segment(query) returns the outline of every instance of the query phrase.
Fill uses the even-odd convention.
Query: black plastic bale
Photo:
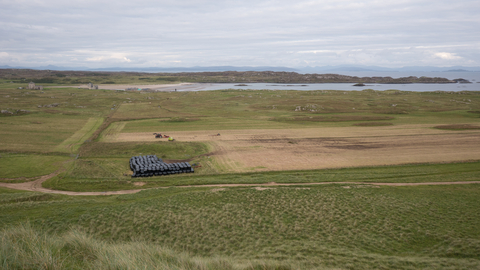
[[[153,176],[173,174],[184,173],[190,173],[195,172],[191,166],[188,162],[168,163],[164,163],[162,159],[157,157],[156,155],[146,155],[144,156],[137,156],[131,157],[129,163],[130,167],[133,172],[132,177],[149,177]]]

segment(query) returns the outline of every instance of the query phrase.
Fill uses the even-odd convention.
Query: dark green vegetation
[[[480,267],[480,244],[478,200],[480,193],[480,185],[405,187],[377,187],[357,185],[336,185],[301,187],[278,187],[262,190],[251,188],[172,188],[144,191],[137,194],[94,198],[70,197],[23,192],[6,193],[1,189],[0,214],[0,225],[7,229],[27,221],[34,230],[56,236],[52,237],[20,228],[2,233],[1,262],[13,265],[20,265],[29,259],[38,267],[48,260],[31,260],[35,249],[43,249],[59,262],[71,255],[64,263],[76,264],[78,268],[121,263],[142,265],[160,263],[168,259],[177,264],[189,259],[184,255],[176,254],[167,259],[163,253],[173,254],[170,249],[208,258],[216,257],[228,266],[213,266],[209,269],[253,268],[230,266],[258,260],[268,265],[274,261],[285,269],[314,268],[359,269],[386,268],[403,269],[474,269]],[[15,252],[22,253],[23,260],[4,260]],[[182,266],[187,269],[205,269],[198,266]],[[214,263],[209,259],[200,259],[198,263]],[[12,245],[23,246],[23,250],[10,248]],[[146,254],[138,254],[135,249],[143,250]],[[108,252],[121,254],[119,258]]]
[[[133,179],[128,176],[128,160],[131,156],[155,154],[168,161],[188,160],[202,165],[212,150],[209,145],[199,142],[110,142],[106,139],[120,132],[157,132],[211,130],[214,135],[223,129],[260,129],[361,126],[354,129],[386,125],[398,126],[415,124],[479,126],[480,92],[440,92],[418,93],[395,91],[241,91],[227,90],[207,92],[122,92],[68,88],[49,88],[48,84],[109,83],[169,83],[187,78],[155,74],[83,73],[51,72],[47,74],[3,74],[0,86],[0,109],[12,112],[0,115],[0,182],[26,182],[61,169],[61,173],[44,183],[44,187],[72,191],[99,191],[157,187],[166,187],[129,195],[78,197],[13,190],[0,187],[0,268],[5,269],[328,269],[480,269],[480,217],[479,213],[480,184],[413,187],[379,187],[341,183],[349,181],[370,183],[471,181],[480,179],[480,161],[450,164],[419,164],[379,167],[235,174],[228,173],[217,175],[214,167],[200,166],[195,174]],[[334,185],[278,187],[268,189],[240,188],[185,188],[171,186],[228,183],[270,183],[339,182]],[[43,79],[44,90],[18,90],[34,79]],[[207,79],[223,80],[220,74]],[[258,80],[267,78],[267,74],[259,74]]]
[[[357,123],[353,124],[355,126],[388,126],[393,125],[393,123],[385,122],[365,122],[361,123]]]
[[[13,178],[9,181],[4,179],[3,182],[11,182],[22,181],[27,178],[50,174],[59,168],[63,162],[72,159],[67,156],[55,155],[35,155],[17,154],[5,153],[7,154],[2,154],[0,162],[0,169],[2,177],[7,178]]]
[[[224,83],[254,83],[258,82],[275,83],[381,83],[390,83],[394,84],[415,83],[455,83],[456,81],[438,77],[417,77],[413,76],[400,78],[382,77],[361,77],[332,74],[300,74],[293,72],[276,72],[268,71],[258,72],[254,71],[250,72],[238,72],[234,71],[218,72],[202,72],[162,73],[113,72],[64,71],[35,70],[21,69],[0,69],[0,79],[5,79],[17,83],[26,83],[33,81],[38,84],[85,84],[91,82],[97,84],[118,84],[122,83],[159,84],[178,82]]]

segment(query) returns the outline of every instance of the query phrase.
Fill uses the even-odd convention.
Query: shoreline
[[[179,83],[177,84],[150,84],[146,85],[136,84],[98,84],[98,89],[94,89],[90,88],[85,84],[80,85],[58,86],[46,86],[49,88],[72,88],[92,90],[108,90],[127,91],[126,88],[137,88],[143,91],[166,92],[172,92],[176,90],[179,91],[197,91],[202,90],[208,87],[213,85],[213,83]]]
[[[98,84],[98,90],[137,91],[125,89],[140,89],[145,92],[173,92],[176,90],[180,92],[216,90],[228,89],[241,90],[286,90],[309,91],[316,90],[325,91],[329,90],[348,91],[360,91],[369,89],[376,91],[394,90],[401,91],[426,92],[439,92],[480,91],[480,84],[474,83],[467,84],[461,83],[410,83],[400,84],[382,83],[366,84],[360,87],[349,83],[316,83],[302,84],[262,83],[245,83],[245,85],[239,85],[235,83],[179,83],[175,84]],[[81,85],[59,86],[45,86],[49,88],[67,88],[90,89],[86,83]]]

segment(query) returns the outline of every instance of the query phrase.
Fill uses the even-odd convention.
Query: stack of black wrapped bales
[[[130,159],[130,167],[133,172],[132,177],[146,177],[166,175],[182,173],[192,173],[195,171],[188,162],[170,163],[165,163],[159,158],[155,155],[149,155],[145,156],[135,156]]]

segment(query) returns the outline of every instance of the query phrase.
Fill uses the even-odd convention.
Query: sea
[[[423,76],[430,77],[439,77],[446,78],[451,80],[461,78],[470,81],[470,83],[425,84],[418,83],[406,84],[382,84],[374,83],[363,86],[353,86],[355,83],[326,83],[304,84],[291,84],[263,83],[246,83],[247,86],[241,86],[237,83],[228,83],[196,84],[195,91],[202,91],[232,89],[255,90],[297,90],[301,91],[324,90],[359,91],[366,89],[381,90],[379,91],[390,90],[395,90],[419,92],[447,91],[480,91],[480,72],[385,72],[364,71],[360,72],[337,72],[334,74],[362,77],[389,77],[396,78],[414,76],[419,77]]]

